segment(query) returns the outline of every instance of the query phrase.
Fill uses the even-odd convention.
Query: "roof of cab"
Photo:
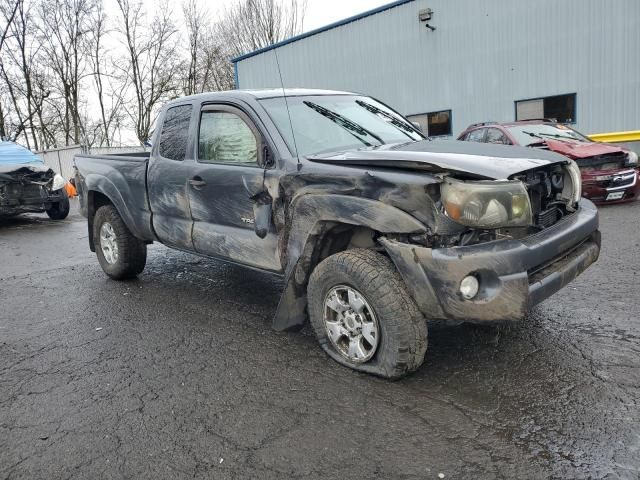
[[[273,88],[269,89],[243,90],[234,90],[196,94],[175,99],[166,104],[170,105],[192,101],[209,101],[222,100],[231,98],[238,99],[248,99],[246,98],[256,99],[279,98],[284,96],[288,97],[309,96],[334,95],[355,95],[355,93],[339,91],[315,89],[293,88]]]

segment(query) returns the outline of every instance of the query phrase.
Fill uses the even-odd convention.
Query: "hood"
[[[0,173],[7,173],[14,172],[19,169],[25,168],[34,172],[43,172],[49,170],[40,157],[36,155],[29,150],[13,142],[3,140],[0,144]]]
[[[475,178],[488,179],[506,179],[518,173],[552,164],[561,164],[569,162],[565,157],[552,152],[521,147],[489,144],[451,140],[425,140],[406,144],[384,145],[376,148],[317,155],[307,157],[309,161],[325,163],[411,170],[422,170],[436,173],[441,172],[459,172]]]
[[[574,159],[578,159],[624,152],[624,150],[617,146],[594,142],[581,142],[563,141],[551,139],[545,139],[546,144],[550,150]]]

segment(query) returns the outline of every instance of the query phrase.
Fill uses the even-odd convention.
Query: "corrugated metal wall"
[[[451,109],[455,136],[470,123],[487,120],[512,121],[515,115],[514,100],[577,92],[576,128],[587,133],[640,129],[640,0],[417,0],[280,47],[277,52],[285,86],[336,89],[367,93],[393,106],[406,115]],[[239,88],[280,87],[273,49],[237,62]],[[418,19],[418,10],[429,7],[435,11],[430,24],[438,29],[430,32]]]
[[[147,150],[142,146],[97,147],[89,148],[79,145],[70,146],[35,152],[43,161],[47,165],[67,179],[69,179],[73,176],[74,156],[81,153],[102,154],[119,154],[133,152],[141,152]]]

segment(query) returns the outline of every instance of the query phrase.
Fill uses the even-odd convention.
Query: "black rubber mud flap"
[[[306,295],[300,295],[296,293],[296,289],[293,278],[288,277],[287,285],[280,298],[276,313],[274,317],[272,326],[274,330],[281,331],[298,331],[303,327],[307,320],[307,314],[306,310],[307,304]],[[293,272],[290,276],[293,277]]]

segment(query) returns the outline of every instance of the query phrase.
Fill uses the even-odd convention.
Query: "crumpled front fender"
[[[406,234],[426,232],[426,227],[412,216],[397,208],[378,201],[365,198],[343,195],[307,194],[293,202],[285,256],[285,289],[281,297],[272,326],[277,330],[291,329],[302,326],[306,320],[306,288],[309,277],[314,267],[314,253],[321,247],[320,243],[327,230],[337,225],[349,225],[368,228],[382,234]]]

